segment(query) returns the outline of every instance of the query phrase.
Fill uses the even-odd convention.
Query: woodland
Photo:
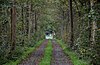
[[[29,55],[33,50],[36,46],[40,46],[40,42],[41,44],[45,38],[45,31],[48,30],[52,30],[55,32],[55,36],[54,37],[62,46],[75,54],[76,54],[77,58],[77,59],[86,61],[89,64],[81,64],[81,62],[76,62],[79,64],[76,64],[77,65],[100,65],[100,0],[0,0],[0,65],[17,65]],[[50,44],[46,45],[49,46],[50,46],[51,49],[49,50],[51,53],[49,53],[47,48],[46,49],[47,52],[44,53],[48,54],[48,58],[45,57],[45,54],[44,56],[44,60],[48,59],[49,62],[50,60],[50,58],[49,57],[53,50]],[[48,64],[39,64],[42,65],[50,65],[50,63]],[[70,54],[65,50],[69,56],[70,58]],[[72,62],[76,60],[75,58]],[[74,63],[72,64],[74,65],[76,65]]]

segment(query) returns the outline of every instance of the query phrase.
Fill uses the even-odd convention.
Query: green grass
[[[27,47],[25,52],[23,52],[20,58],[15,61],[11,60],[11,61],[3,65],[18,65],[20,62],[28,57],[28,55],[34,51],[35,51],[35,49],[39,46],[40,46],[43,41],[42,39],[41,41],[40,41],[33,47]]]
[[[65,53],[65,54],[69,56],[71,60],[74,65],[89,65],[89,61],[85,60],[81,60],[79,59],[77,54],[74,52],[68,49],[69,48],[65,45],[67,44],[64,44],[61,40],[57,40],[57,41],[61,46],[63,49]]]
[[[49,42],[46,48],[45,49],[44,58],[43,56],[42,60],[39,65],[50,65],[51,60],[52,56],[52,50],[53,50],[51,42],[49,40]]]

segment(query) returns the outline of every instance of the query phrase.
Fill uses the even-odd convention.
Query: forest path
[[[50,65],[73,65],[71,61],[67,55],[66,56],[63,50],[60,46],[55,40],[51,40],[53,51],[52,52],[52,56],[51,54],[52,58],[50,61],[51,62]],[[30,55],[26,60],[22,61],[23,62],[18,65],[39,65],[39,64],[44,56],[45,50],[46,46],[47,48],[48,40],[46,40],[35,50],[37,51],[35,51],[31,54]],[[46,65],[48,65],[47,63]]]
[[[51,65],[73,65],[70,59],[69,60],[69,56],[68,58],[66,54],[65,56],[65,52],[64,54],[63,50],[58,43],[54,40],[52,40],[53,47],[53,51],[52,58]]]
[[[48,43],[48,40],[45,40],[36,50],[36,51],[31,54],[30,55],[26,60],[22,61],[23,62],[18,65],[38,65],[42,58],[43,58],[45,49]]]

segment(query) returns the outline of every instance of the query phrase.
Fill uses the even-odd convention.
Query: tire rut
[[[40,47],[35,50],[37,51],[35,51],[31,54],[30,55],[30,56],[19,64],[20,65],[38,65],[44,55],[44,51],[46,46],[48,42],[48,40],[46,40],[39,46]]]
[[[70,58],[66,56],[59,44],[57,44],[57,42],[53,40],[52,41],[53,49],[52,60],[51,61],[51,65],[73,65],[70,59],[68,59]]]

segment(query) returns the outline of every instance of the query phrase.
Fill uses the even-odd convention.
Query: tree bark
[[[37,30],[37,15],[36,10],[34,16],[35,28],[35,33]]]
[[[31,36],[32,25],[31,14],[31,5],[29,5],[29,25],[28,36],[29,41]]]
[[[89,41],[90,46],[91,44],[91,28],[92,30],[91,18],[89,18],[88,25],[89,35],[88,37]],[[88,9],[89,7],[88,14],[90,12],[91,8],[90,0],[88,2]]]
[[[15,50],[16,38],[16,9],[15,4],[15,0],[13,0],[13,5],[11,9],[11,48],[10,52],[13,52],[11,51]]]
[[[95,40],[96,34],[97,25],[96,22],[93,18],[92,22],[92,26],[91,33],[91,37],[92,41],[91,46],[92,50],[91,51],[95,50],[94,49],[94,47],[96,43],[96,38]],[[93,6],[94,8],[95,4],[94,6],[94,0],[89,1],[91,2],[91,10],[94,10]],[[96,65],[95,59],[94,58],[96,57],[93,57],[94,55],[93,53],[92,59],[91,63],[94,65]]]
[[[69,16],[70,20],[70,28],[71,26],[70,31],[70,47],[72,48],[74,44],[73,41],[73,20],[72,7],[72,0],[69,0],[69,14],[70,18]]]

